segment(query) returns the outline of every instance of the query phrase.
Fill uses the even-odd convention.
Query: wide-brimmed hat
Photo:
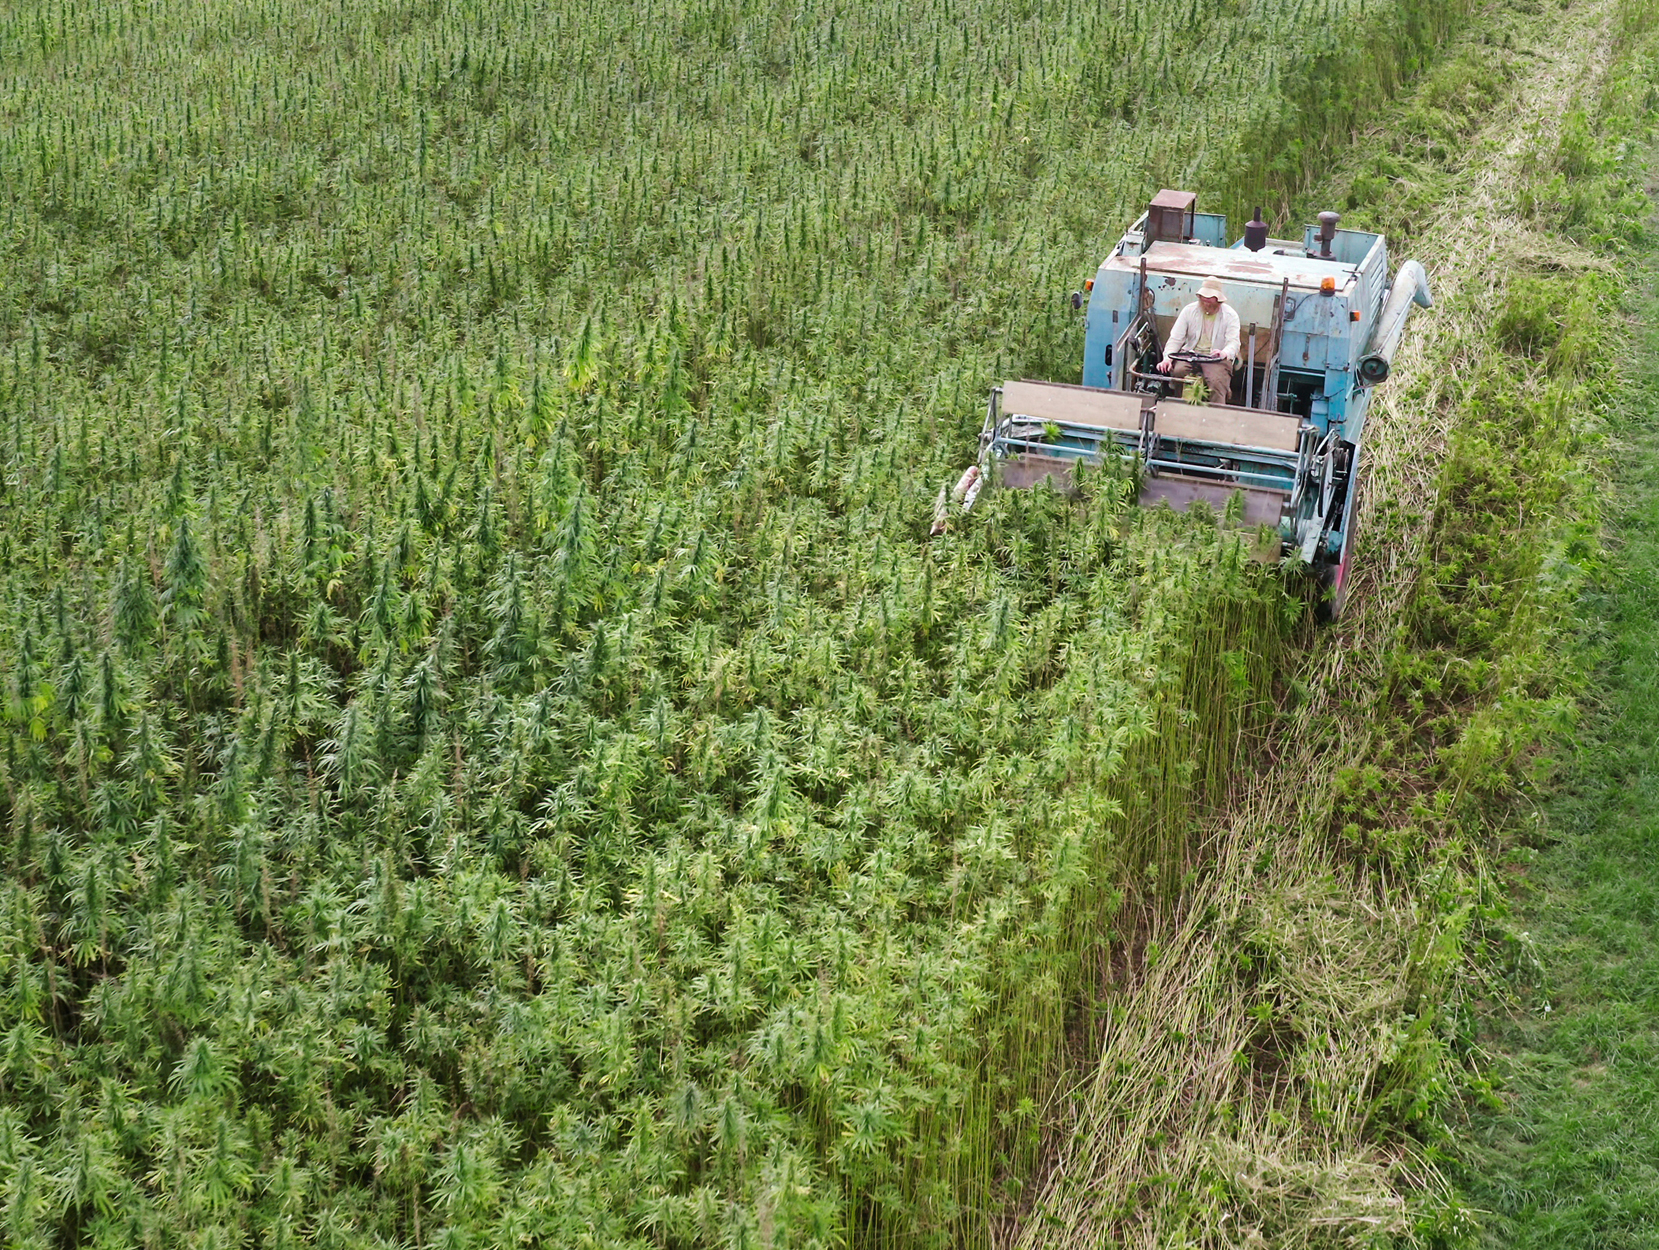
[[[1227,297],[1224,290],[1217,281],[1211,279],[1205,281],[1198,291],[1198,296],[1215,298],[1225,302]]]

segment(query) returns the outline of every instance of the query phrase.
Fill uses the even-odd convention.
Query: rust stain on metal
[[[1180,279],[1212,277],[1256,284],[1286,280],[1295,288],[1317,290],[1325,277],[1335,277],[1339,290],[1348,290],[1356,279],[1356,267],[1345,263],[1305,256],[1300,253],[1249,253],[1230,248],[1214,248],[1181,243],[1155,242],[1138,258],[1113,257],[1106,262],[1106,268],[1150,270],[1153,277],[1162,276],[1164,287],[1175,286]]]

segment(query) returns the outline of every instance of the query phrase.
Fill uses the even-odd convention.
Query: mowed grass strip
[[[1659,910],[1659,434],[1659,273],[1650,254],[1638,316],[1645,328],[1622,416],[1614,511],[1615,552],[1600,589],[1586,604],[1603,660],[1599,708],[1546,815],[1554,836],[1525,870],[1525,916],[1535,939],[1544,982],[1519,1015],[1493,1014],[1488,1041],[1500,1059],[1502,1109],[1475,1117],[1462,1180],[1471,1202],[1488,1210],[1486,1242],[1513,1248],[1643,1247],[1659,1243],[1659,951],[1653,929]]]

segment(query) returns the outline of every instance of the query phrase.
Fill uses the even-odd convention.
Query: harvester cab
[[[1242,237],[1228,246],[1225,216],[1198,211],[1194,194],[1165,190],[1120,239],[1088,285],[1082,385],[1011,380],[993,390],[982,432],[979,462],[958,485],[962,495],[977,494],[980,483],[1025,488],[1047,480],[1069,489],[1075,464],[1119,457],[1137,467],[1141,503],[1184,510],[1199,500],[1246,525],[1276,527],[1282,555],[1308,566],[1330,591],[1329,610],[1340,611],[1353,533],[1357,475],[1372,388],[1386,379],[1411,306],[1432,306],[1426,276],[1418,262],[1406,261],[1390,282],[1386,242],[1380,234],[1339,228],[1337,213],[1324,213],[1296,239],[1271,238],[1258,210]],[[1157,369],[1174,322],[1206,282],[1218,283],[1240,321],[1240,344],[1229,393],[1201,403],[1181,392],[1202,377],[1197,367],[1183,384]]]

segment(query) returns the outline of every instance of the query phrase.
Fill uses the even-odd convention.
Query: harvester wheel
[[[1349,547],[1346,543],[1337,562],[1323,566],[1317,575],[1318,592],[1314,607],[1316,619],[1322,623],[1331,623],[1341,616],[1346,600]]]

